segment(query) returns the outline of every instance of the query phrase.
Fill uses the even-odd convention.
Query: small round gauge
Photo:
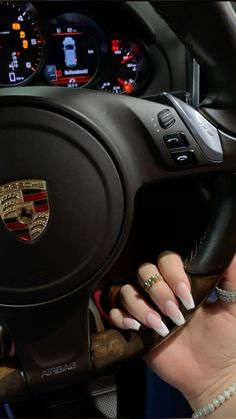
[[[47,64],[45,68],[45,76],[48,82],[53,85],[72,87],[81,87],[91,82],[96,73],[99,62],[99,56],[95,41],[88,31],[88,29],[91,25],[91,19],[83,15],[76,13],[67,13],[57,17],[51,22],[50,31],[48,38],[48,55]]]
[[[146,47],[139,42],[127,39],[113,39],[111,46],[111,65],[109,66],[109,70],[101,83],[97,87],[98,89],[115,94],[133,94],[142,87],[148,78],[149,72],[148,64],[149,62]]]
[[[34,76],[41,67],[43,56],[43,40],[38,25],[30,14],[13,2],[9,1],[0,1],[0,13],[1,17],[0,24],[0,86],[9,86],[23,84],[29,81]]]

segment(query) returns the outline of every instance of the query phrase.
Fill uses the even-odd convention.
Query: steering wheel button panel
[[[173,115],[169,109],[164,109],[158,114],[158,118],[160,126],[165,129],[167,129],[171,127],[175,122],[175,119]]]
[[[223,161],[223,151],[218,131],[214,126],[195,109],[184,102],[178,99],[170,94],[166,93],[166,96],[175,108],[179,115],[183,120],[186,125],[200,147],[209,160],[219,162]]]
[[[187,151],[181,152],[172,152],[171,155],[173,159],[178,166],[184,166],[195,165],[197,164],[197,160],[192,149]]]
[[[188,143],[184,134],[179,132],[175,132],[175,133],[168,134],[163,136],[164,142],[165,144],[168,149],[181,148],[188,146]]]
[[[207,157],[191,132],[177,112],[173,107],[169,109],[175,121],[173,127],[175,128],[164,129],[158,121],[155,115],[163,115],[167,111],[166,104],[155,103],[147,101],[143,101],[143,106],[139,108],[135,102],[132,103],[132,111],[136,113],[142,121],[150,134],[156,149],[156,155],[163,168],[176,171],[180,171],[184,169],[191,169],[196,163],[199,168],[202,166],[207,166],[213,162]],[[177,161],[176,162],[170,151],[181,149],[181,154],[187,153],[186,161]],[[218,164],[218,161],[214,162]]]

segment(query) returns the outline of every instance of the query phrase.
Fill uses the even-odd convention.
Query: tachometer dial
[[[132,94],[142,87],[147,79],[149,73],[148,64],[148,55],[145,47],[138,42],[126,39],[113,39],[111,47],[111,56],[112,54],[110,69],[103,81],[96,88],[115,94]]]
[[[88,31],[93,23],[88,17],[77,13],[68,13],[59,16],[52,21],[50,27],[50,33],[48,39],[48,62],[45,68],[45,77],[50,84],[55,85],[73,87],[80,87],[91,82],[98,68],[98,64],[99,56],[95,41]]]
[[[37,72],[39,70],[42,63],[43,55],[43,41],[41,33],[37,24],[31,15],[15,3],[10,1],[0,1],[0,14],[1,18],[0,23],[0,85],[7,86],[23,84],[29,81]]]

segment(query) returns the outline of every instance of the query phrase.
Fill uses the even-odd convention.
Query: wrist
[[[236,370],[232,365],[232,372],[224,375],[220,377],[212,379],[207,379],[201,389],[198,388],[194,394],[184,394],[190,405],[194,411],[200,409],[210,403],[226,390],[230,386],[234,383],[236,383]],[[236,401],[236,391],[233,396]]]
[[[232,396],[234,396],[236,391],[236,383],[233,383],[229,386],[218,395],[214,397],[211,401],[193,413],[192,418],[197,419],[207,417],[211,414],[211,417],[225,417],[229,417],[229,414],[234,413],[236,405],[235,400]]]

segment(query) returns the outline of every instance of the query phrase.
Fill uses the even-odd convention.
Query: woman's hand
[[[144,358],[151,368],[166,381],[182,392],[195,410],[208,402],[233,382],[236,382],[236,303],[225,303],[221,301],[214,303],[208,302],[197,311],[191,320],[174,335],[159,347],[146,354]],[[132,328],[137,330],[141,323],[153,329],[162,336],[168,335],[168,330],[160,318],[162,313],[170,317],[176,324],[180,325],[184,324],[184,319],[178,307],[180,299],[187,309],[192,309],[194,304],[191,295],[190,282],[184,270],[181,258],[176,253],[164,252],[158,258],[157,266],[147,263],[142,265],[138,271],[138,281],[141,286],[149,277],[160,273],[164,280],[159,280],[150,287],[148,294],[157,306],[157,310],[153,309],[144,299],[139,291],[139,286],[126,285],[121,288],[121,300],[125,310],[113,309],[110,313],[110,321],[117,327],[124,329]],[[223,278],[220,286],[226,289],[236,289],[236,255]]]

